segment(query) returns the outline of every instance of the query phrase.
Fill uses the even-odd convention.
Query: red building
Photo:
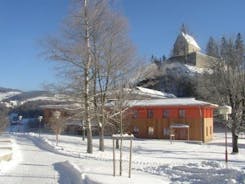
[[[218,106],[207,102],[195,100],[194,98],[168,98],[166,99],[160,99],[140,100],[130,101],[129,104],[130,108],[129,119],[129,127],[130,131],[134,133],[136,137],[143,138],[150,138],[169,139],[171,134],[173,139],[186,140],[193,140],[206,142],[211,140],[213,136],[213,110]]]

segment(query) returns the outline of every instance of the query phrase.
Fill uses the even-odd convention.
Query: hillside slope
[[[179,97],[186,97],[195,96],[196,94],[195,88],[196,88],[197,77],[201,75],[205,72],[209,72],[209,70],[207,69],[180,63],[178,62],[165,62],[160,64],[158,63],[152,63],[148,65],[143,67],[143,70],[141,68],[133,80],[132,78],[132,83],[137,86],[141,86],[152,89],[157,90],[164,92],[171,93]]]

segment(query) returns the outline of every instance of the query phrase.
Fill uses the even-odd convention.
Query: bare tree
[[[51,117],[49,118],[48,123],[51,129],[52,129],[56,136],[56,146],[58,146],[59,139],[59,135],[61,134],[65,127],[65,118],[61,116],[61,112],[59,111],[54,111]]]
[[[91,90],[92,85],[93,73],[92,66],[93,58],[92,60],[91,42],[92,36],[96,30],[92,30],[99,20],[100,15],[103,11],[104,5],[104,0],[91,1],[85,0],[78,0],[74,2],[74,6],[71,13],[65,21],[63,30],[60,38],[49,38],[45,43],[46,53],[51,60],[59,61],[63,64],[60,71],[63,72],[64,76],[69,77],[63,89],[64,92],[72,94],[72,98],[81,103],[82,107],[80,116],[83,117],[87,131],[87,153],[93,153],[92,144],[91,109],[92,109],[91,98],[94,95]]]
[[[97,121],[100,128],[100,150],[104,150],[104,144],[103,140],[104,130],[106,124],[104,116],[104,106],[108,92],[111,88],[122,75],[125,75],[126,68],[129,69],[128,64],[133,55],[133,48],[127,36],[126,23],[125,19],[122,16],[111,9],[107,0],[76,0],[72,12],[65,22],[61,38],[49,38],[47,41],[45,46],[49,59],[62,62],[62,64],[59,71],[66,79],[65,87],[60,89],[65,93],[70,95],[68,96],[81,104],[81,110],[78,116],[82,119],[87,130],[87,152],[92,154],[92,123]]]
[[[112,91],[117,83],[127,76],[131,76],[128,74],[133,70],[135,66],[133,61],[135,60],[134,55],[134,49],[131,42],[128,37],[127,30],[127,24],[125,19],[118,13],[107,10],[104,14],[104,20],[100,26],[100,30],[97,34],[93,40],[97,40],[98,41],[93,43],[93,53],[95,61],[94,64],[95,64],[94,68],[96,77],[94,79],[95,81],[94,86],[96,86],[94,94],[96,94],[94,97],[94,105],[97,117],[96,116],[99,127],[100,138],[99,147],[99,151],[104,151],[104,131],[109,122],[107,121],[105,116],[107,112],[105,108],[105,104],[107,101],[108,96],[110,96]]]
[[[119,168],[120,166],[120,176],[122,173],[122,156],[123,134],[128,133],[128,129],[129,123],[128,119],[131,114],[130,110],[129,110],[133,102],[133,101],[130,100],[132,90],[128,88],[127,89],[127,84],[123,79],[116,88],[116,91],[114,91],[114,100],[111,102],[109,111],[106,111],[110,114],[107,117],[109,122],[111,122],[114,124],[115,128],[117,134],[120,134],[120,140],[119,140],[117,138],[116,146],[119,147],[120,151]]]

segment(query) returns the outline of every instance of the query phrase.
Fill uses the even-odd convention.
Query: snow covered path
[[[119,184],[136,183],[141,183],[145,181],[148,183],[155,183],[164,184],[169,183],[169,180],[165,177],[148,174],[140,171],[133,171],[133,175],[131,179],[127,178],[126,170],[122,177],[112,177],[112,162],[107,160],[100,160],[88,158],[83,158],[79,156],[70,155],[62,153],[46,144],[37,137],[33,137],[22,133],[13,135],[11,139],[15,139],[16,144],[14,147],[14,155],[22,158],[14,159],[10,161],[15,163],[7,163],[7,166],[12,165],[8,171],[0,171],[0,184],[4,183],[5,184],[55,184],[53,183],[66,184],[101,183],[106,184],[121,183]]]
[[[29,139],[20,136],[16,136],[16,142],[18,146],[22,157],[19,163],[11,170],[4,174],[2,172],[0,175],[0,183],[9,184],[17,184],[15,183],[22,184],[34,184],[32,183],[39,184],[51,184],[58,183],[59,178],[59,174],[54,168],[53,164],[64,161],[65,157],[43,150],[34,145],[34,143]]]

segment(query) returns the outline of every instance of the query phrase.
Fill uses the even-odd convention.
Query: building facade
[[[206,142],[212,140],[213,136],[213,111],[216,105],[201,101],[196,100],[192,98],[174,98],[170,99],[157,99],[138,101],[133,102],[131,105],[130,111],[128,115],[129,117],[129,129],[136,137],[141,138],[170,139],[170,134],[174,134],[174,138],[178,140],[190,140],[201,141]]]

